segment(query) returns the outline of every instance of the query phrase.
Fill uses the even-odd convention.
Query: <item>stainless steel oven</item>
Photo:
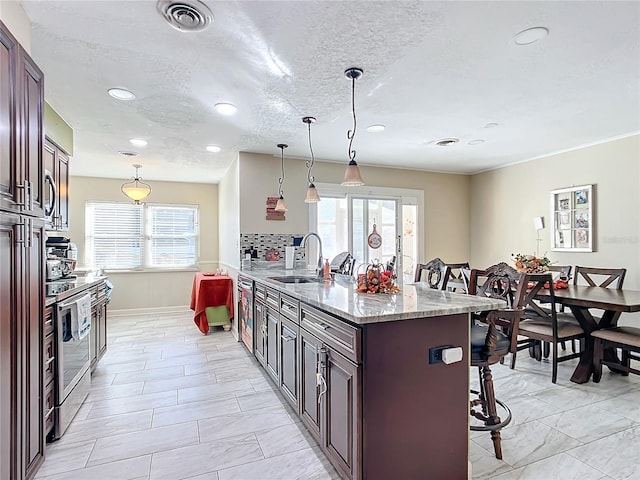
[[[76,335],[77,327],[74,323],[74,309],[78,309],[78,302],[82,299],[86,299],[87,293],[83,292],[72,296],[57,304],[56,313],[57,373],[56,378],[55,407],[56,413],[55,417],[54,440],[61,437],[82,405],[88,395],[91,383],[90,378],[90,335],[85,331],[83,336]],[[91,316],[89,307],[89,321]]]

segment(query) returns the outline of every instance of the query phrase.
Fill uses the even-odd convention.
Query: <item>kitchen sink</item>
[[[278,282],[290,284],[313,283],[320,281],[317,277],[305,276],[282,276],[280,277],[269,277],[270,279]]]

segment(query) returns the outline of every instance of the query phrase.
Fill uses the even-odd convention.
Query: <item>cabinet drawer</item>
[[[283,294],[280,294],[280,314],[296,323],[299,323],[298,315],[299,313],[299,301],[287,296]]]
[[[268,287],[266,289],[266,303],[277,311],[279,311],[280,306],[279,295],[279,291]]]
[[[43,334],[46,338],[46,336],[53,332],[54,326],[54,309],[51,307],[47,307],[45,310],[44,317]]]
[[[256,299],[260,299],[264,301],[266,301],[266,286],[262,284],[256,282],[255,285],[255,295]]]
[[[355,327],[350,325],[336,317],[330,315],[306,304],[301,304],[300,309],[301,312],[300,325],[308,331],[352,361],[357,363],[361,363],[361,329]]]
[[[54,379],[55,373],[55,336],[53,334],[47,335],[44,340],[44,353],[43,357],[44,367],[44,384],[46,385]]]
[[[44,404],[44,427],[45,437],[49,432],[54,424],[54,408],[55,404],[54,389],[54,382],[50,382],[45,389]]]

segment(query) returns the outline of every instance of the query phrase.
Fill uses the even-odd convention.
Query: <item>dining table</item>
[[[570,285],[566,288],[554,290],[555,303],[560,304],[569,308],[586,334],[584,347],[577,366],[571,378],[574,383],[585,383],[589,381],[594,369],[594,340],[590,332],[604,328],[615,327],[622,313],[640,312],[640,291],[624,289],[615,289],[595,286]],[[615,363],[620,363],[614,348],[607,348],[604,353],[605,359]],[[542,302],[551,302],[550,290],[540,290],[535,297]],[[591,310],[593,309],[602,310],[595,317]]]

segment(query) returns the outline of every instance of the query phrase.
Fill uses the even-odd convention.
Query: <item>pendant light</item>
[[[135,177],[132,177],[132,182],[125,182],[121,187],[121,191],[130,199],[136,204],[140,204],[140,201],[147,197],[151,192],[152,190],[150,185],[142,181],[138,174],[138,170],[143,166],[138,164],[131,165],[136,169]]]
[[[312,169],[314,162],[314,153],[312,148],[311,137],[311,124],[316,122],[316,118],[307,116],[302,118],[302,121],[307,124],[308,128],[308,139],[311,156],[311,160],[306,162],[306,165],[308,169],[308,187],[305,199],[305,203],[316,203],[320,201],[320,197],[314,184],[314,178],[311,174]]]
[[[281,149],[281,176],[278,181],[279,183],[279,188],[278,192],[279,194],[279,198],[274,209],[276,211],[281,212],[285,212],[288,210],[283,196],[283,192],[282,185],[284,181],[285,176],[284,169],[284,149],[289,146],[286,144],[277,144],[277,147]]]
[[[345,71],[345,76],[352,81],[352,103],[353,125],[353,129],[347,132],[347,137],[349,141],[348,153],[350,161],[345,172],[344,178],[341,184],[344,186],[361,186],[365,184],[361,176],[358,165],[355,160],[356,152],[352,147],[353,139],[355,135],[356,129],[355,98],[355,80],[359,78],[363,75],[363,70],[359,68],[350,68]]]

